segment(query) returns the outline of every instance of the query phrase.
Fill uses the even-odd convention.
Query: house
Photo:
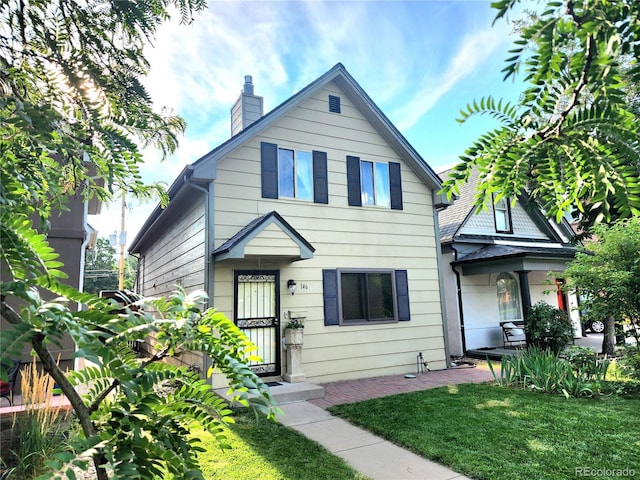
[[[568,262],[573,259],[577,250],[572,243],[574,231],[565,219],[559,224],[546,218],[541,208],[525,194],[521,195],[513,205],[510,199],[502,199],[476,215],[474,199],[479,176],[475,169],[466,184],[462,185],[458,196],[451,206],[439,213],[440,238],[442,251],[443,281],[446,298],[449,349],[452,356],[461,356],[475,349],[488,349],[505,345],[500,322],[523,321],[523,311],[540,300],[569,312],[576,336],[582,335],[576,296],[562,292],[562,274]],[[448,171],[440,174],[443,179],[448,177]]]
[[[290,319],[304,322],[304,343],[301,353],[301,373],[296,379],[317,383],[415,371],[417,358],[420,353],[432,369],[446,368],[447,358],[441,295],[436,210],[447,204],[439,194],[441,180],[366,94],[341,63],[264,116],[262,97],[255,95],[252,78],[247,76],[239,99],[231,110],[232,137],[184,169],[169,188],[170,204],[166,209],[155,208],[130,246],[130,252],[139,256],[138,292],[144,295],[168,295],[178,283],[188,291],[204,289],[210,297],[210,304],[236,322],[256,345],[263,361],[251,363],[251,369],[267,379],[280,379],[287,367],[283,353],[283,327]],[[208,369],[207,360],[192,354],[183,357],[184,363]],[[214,386],[223,379],[214,378]]]
[[[69,197],[64,209],[53,209],[49,217],[50,227],[46,232],[46,237],[49,244],[59,256],[58,260],[64,264],[60,269],[68,276],[59,282],[83,291],[85,252],[95,244],[97,233],[88,223],[89,215],[96,215],[100,213],[102,202],[94,196],[88,200],[80,193]],[[76,357],[76,346],[70,335],[63,335],[59,342],[53,342],[46,346],[63,370],[82,368],[84,360]],[[17,360],[24,364],[30,363],[33,359],[31,343],[26,343],[20,356]],[[52,300],[58,296],[44,289],[39,292],[44,300]],[[10,273],[4,269],[0,269],[0,281],[11,281]],[[0,321],[0,329],[7,329],[12,327],[3,317]],[[32,224],[37,228],[40,223],[39,215],[35,214],[32,218]],[[20,389],[21,381],[17,379],[13,392],[18,393]],[[73,311],[77,311],[78,305],[72,302],[68,307]],[[88,164],[89,172],[95,171],[93,164]],[[14,302],[13,307],[18,309],[18,302]]]

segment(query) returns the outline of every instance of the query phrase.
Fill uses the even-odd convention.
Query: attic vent
[[[331,95],[329,95],[329,111],[335,113],[341,113],[340,101],[340,97]]]

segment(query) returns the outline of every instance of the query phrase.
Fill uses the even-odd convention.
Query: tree
[[[93,293],[98,294],[103,290],[118,290],[118,282],[119,268],[116,258],[116,249],[111,245],[109,240],[105,238],[98,238],[96,244],[95,248],[86,252],[85,259],[84,291],[88,293]],[[130,290],[134,288],[136,272],[137,272],[137,258],[128,255],[125,259],[124,282],[124,288]]]
[[[108,239],[98,237],[95,248],[86,252],[85,261],[84,292],[99,294],[101,290],[116,290],[118,287],[118,270],[115,259],[116,250],[111,245]]]
[[[473,167],[481,172],[476,201],[477,209],[505,197],[515,199],[524,190],[539,202],[548,215],[559,221],[567,214],[572,214],[585,221],[585,225],[640,215],[640,144],[637,93],[640,82],[640,42],[640,6],[635,0],[605,1],[546,1],[544,11],[523,26],[506,62],[505,80],[516,75],[522,70],[529,85],[518,102],[512,104],[489,97],[469,105],[462,113],[461,123],[476,115],[488,115],[499,121],[500,126],[480,137],[465,153],[444,186],[449,195],[456,194],[459,184],[467,180]],[[511,12],[517,0],[503,0],[492,4],[497,10],[496,21]]]
[[[225,447],[221,424],[231,421],[230,411],[197,374],[161,362],[183,350],[199,351],[211,358],[215,368],[224,374],[241,402],[273,416],[275,411],[269,390],[246,365],[253,347],[239,329],[219,312],[203,309],[203,294],[195,292],[189,295],[179,289],[168,299],[143,299],[135,309],[127,308],[114,315],[114,304],[64,285],[64,267],[46,240],[51,210],[63,210],[70,195],[110,199],[112,192],[124,190],[140,197],[159,193],[164,204],[168,196],[159,185],[145,185],[138,172],[142,157],[138,145],[155,145],[166,154],[174,151],[185,125],[183,119],[156,113],[140,79],[149,69],[142,50],[175,7],[185,24],[206,6],[204,0],[156,0],[144,1],[6,0],[0,3],[0,241],[0,314],[11,326],[0,331],[0,350],[3,364],[21,354],[24,344],[30,344],[46,372],[50,374],[71,403],[82,430],[69,438],[70,449],[52,460],[53,472],[46,478],[74,477],[70,465],[85,468],[92,457],[99,478],[146,478],[162,474],[162,467],[179,478],[201,478],[196,458],[197,440],[188,438],[189,422],[196,421],[209,429]],[[48,348],[65,335],[70,335],[77,345],[76,355],[93,363],[87,369],[66,374],[57,366]],[[137,359],[127,345],[152,333],[159,341],[151,358]],[[177,387],[167,395],[160,395],[155,389],[169,381]],[[81,385],[89,385],[89,394],[80,394]],[[76,304],[86,305],[86,310],[73,311]],[[146,312],[149,307],[157,313],[153,316]],[[42,295],[56,297],[47,302]]]
[[[614,340],[614,321],[627,323],[632,327],[630,331],[635,332],[639,347],[640,341],[637,336],[640,331],[640,251],[640,217],[623,220],[609,226],[600,225],[595,227],[596,241],[587,243],[585,253],[579,253],[566,269],[567,287],[577,292],[581,299],[581,307],[589,319],[606,319],[603,353],[613,354]]]

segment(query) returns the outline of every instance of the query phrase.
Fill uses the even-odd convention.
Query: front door
[[[258,348],[256,354],[261,357],[261,361],[251,361],[248,366],[259,376],[277,376],[281,374],[280,362],[281,354],[280,348],[279,307],[279,271],[235,271],[235,323]]]

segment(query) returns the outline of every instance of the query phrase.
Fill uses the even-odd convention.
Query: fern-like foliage
[[[211,356],[216,369],[228,375],[232,388],[246,405],[253,403],[272,418],[276,411],[269,389],[244,365],[254,348],[231,321],[213,310],[203,311],[202,293],[188,295],[180,289],[171,298],[142,300],[134,312],[64,285],[64,267],[45,238],[51,226],[52,211],[65,211],[69,196],[108,200],[116,190],[124,190],[142,198],[158,194],[164,206],[169,198],[161,185],[143,183],[139,167],[143,160],[138,144],[158,147],[165,156],[174,151],[186,125],[181,118],[156,111],[142,80],[149,67],[143,48],[175,10],[183,23],[189,23],[206,5],[205,0],[105,1],[78,2],[74,0],[41,1],[3,0],[0,4],[0,244],[0,310],[4,326],[0,332],[0,359],[4,365],[30,347],[72,405],[82,433],[70,435],[69,448],[52,458],[47,478],[74,478],[73,468],[86,469],[90,460],[96,465],[98,480],[160,477],[166,471],[178,478],[201,478],[195,454],[198,450],[197,440],[188,436],[190,422],[198,422],[213,433],[225,447],[222,425],[231,421],[230,410],[212,391],[205,379],[163,362],[184,349],[202,352]],[[76,356],[88,363],[85,369],[66,374],[57,365],[48,348],[60,344],[66,336],[76,342]],[[152,334],[158,339],[158,348],[150,358],[138,358],[128,345]],[[147,305],[158,313],[155,317],[146,312]]]
[[[30,219],[23,215],[10,215],[10,209],[1,209],[0,214],[0,260],[5,264],[12,279],[20,280],[33,279],[42,276],[47,276],[51,278],[66,278],[66,274],[59,269],[63,264],[56,259],[60,256],[48,244],[44,235],[39,233],[32,228]]]
[[[465,122],[472,116],[489,115],[500,123],[499,127],[481,136],[468,148],[443,187],[450,197],[476,168],[479,172],[480,182],[475,204],[479,210],[492,201],[492,196],[515,198],[525,191],[540,203],[548,215],[559,221],[568,214],[582,220],[586,229],[592,224],[640,215],[640,188],[637,180],[640,175],[640,134],[638,117],[640,98],[637,94],[640,51],[640,12],[635,1],[610,2],[597,0],[592,2],[546,2],[544,10],[521,28],[504,69],[506,78],[522,73],[528,86],[516,104],[510,105],[488,98],[467,105],[461,112],[459,122]],[[496,21],[506,15],[518,0],[502,0],[492,4],[497,10]]]
[[[63,276],[56,254],[46,241],[46,237],[33,229],[26,217],[18,215],[3,222],[2,260],[8,267],[9,281],[0,282],[3,315],[11,324],[0,332],[1,363],[20,356],[26,344],[34,346],[45,366],[58,382],[63,393],[69,397],[83,427],[80,436],[71,438],[69,449],[50,460],[52,478],[62,478],[75,468],[87,468],[87,455],[91,454],[103,478],[150,478],[168,471],[180,478],[201,478],[196,455],[198,451],[197,439],[188,438],[189,427],[194,421],[213,434],[223,449],[228,447],[224,433],[224,425],[233,421],[227,404],[213,392],[209,383],[198,375],[162,361],[185,350],[199,351],[211,357],[215,369],[226,375],[236,401],[257,409],[273,419],[277,411],[268,387],[245,365],[255,348],[235,325],[221,313],[211,309],[202,311],[207,299],[204,292],[187,293],[180,288],[168,298],[143,299],[132,309],[122,309],[111,301],[78,291],[58,281]],[[89,363],[85,368],[64,374],[56,366],[46,349],[48,345],[59,345],[64,336],[69,336],[76,344],[76,355]],[[138,358],[129,345],[154,333],[158,341],[156,353],[150,358]],[[44,290],[55,297],[48,301],[40,294]],[[22,300],[19,307],[12,306],[11,298]],[[77,312],[73,306],[83,304],[86,308]]]
[[[198,443],[188,435],[191,424],[197,423],[214,435],[222,448],[228,448],[224,426],[232,421],[232,411],[224,400],[213,392],[207,380],[183,367],[177,367],[162,361],[185,349],[203,352],[211,357],[215,369],[227,376],[235,400],[274,418],[278,410],[267,386],[244,363],[255,348],[232,322],[219,312],[199,309],[207,298],[201,291],[188,294],[180,288],[171,297],[140,300],[138,311],[127,310],[113,313],[114,304],[89,294],[84,294],[55,281],[47,283],[50,291],[61,296],[55,302],[45,301],[36,293],[22,296],[30,302],[20,310],[20,321],[0,335],[4,358],[21,350],[25,342],[39,336],[53,341],[69,334],[77,346],[76,355],[90,362],[85,368],[67,373],[66,378],[75,391],[81,393],[81,406],[75,410],[79,417],[85,416],[96,429],[71,439],[69,450],[51,460],[52,478],[63,478],[72,466],[86,468],[88,452],[100,459],[99,468],[110,478],[150,478],[168,471],[180,478],[202,478],[197,461]],[[130,342],[143,339],[153,332],[158,338],[157,352],[150,358],[139,358],[130,348]],[[89,308],[75,313],[66,306],[70,303],[83,302]],[[152,316],[144,311],[145,307],[155,309],[156,315]],[[10,284],[2,284],[7,292]]]

